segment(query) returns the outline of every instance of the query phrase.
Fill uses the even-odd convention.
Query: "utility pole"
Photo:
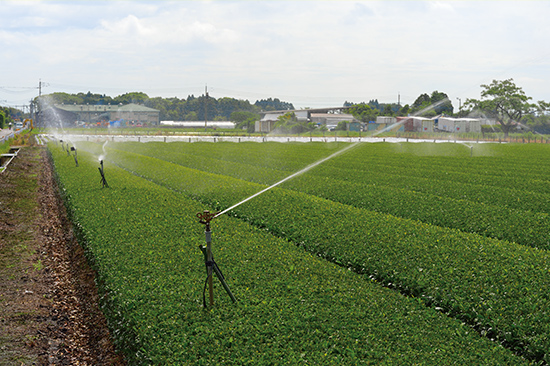
[[[38,112],[37,110],[36,112],[36,116],[35,120],[37,125],[42,127],[42,119],[41,112],[40,114],[42,108],[39,105],[41,101],[41,97],[42,83],[40,78],[39,81],[39,87],[38,85],[39,95],[37,101]]]
[[[400,102],[400,92],[398,92],[398,106],[401,107]]]
[[[208,99],[209,97],[207,89],[207,85],[205,85],[205,132],[207,132],[207,123],[208,105]]]

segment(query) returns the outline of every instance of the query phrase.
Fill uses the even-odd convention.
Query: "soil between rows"
[[[23,147],[7,170],[0,174],[0,365],[125,365],[123,357],[116,353],[103,315],[98,305],[98,296],[94,281],[95,273],[88,265],[84,252],[76,240],[59,194],[45,147]]]

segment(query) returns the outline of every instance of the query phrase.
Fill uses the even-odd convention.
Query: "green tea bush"
[[[102,307],[117,345],[130,364],[181,365],[231,364],[235,365],[312,364],[421,364],[434,365],[449,364],[512,365],[527,364],[522,358],[480,336],[462,323],[424,306],[423,302],[379,286],[376,282],[328,262],[262,230],[230,216],[223,216],[213,221],[213,247],[215,257],[238,300],[234,305],[216,282],[216,305],[209,311],[203,310],[201,302],[205,273],[202,255],[197,247],[204,237],[202,225],[198,224],[195,214],[209,207],[175,192],[183,191],[201,198],[216,199],[209,192],[238,193],[247,192],[252,184],[223,178],[216,182],[207,174],[149,158],[139,158],[129,153],[125,162],[110,152],[105,161],[105,176],[111,188],[101,188],[97,157],[79,150],[79,167],[58,147],[51,145],[50,149],[58,180],[79,238],[98,274]],[[137,177],[113,165],[109,158],[117,158],[117,165],[132,165]],[[148,169],[159,173],[164,169],[165,178],[146,174]],[[175,186],[178,179],[185,179],[189,186]]]
[[[536,360],[548,360],[550,321],[547,312],[549,305],[547,290],[550,280],[550,258],[546,251],[404,219],[326,200],[302,193],[276,188],[233,210],[231,214],[303,247],[315,254],[366,275],[388,286],[422,299],[424,303],[441,308],[449,314],[475,326],[482,332],[520,353]],[[130,153],[112,150],[111,156],[119,165],[157,183],[223,209],[260,190],[262,186],[219,175],[210,174]]]

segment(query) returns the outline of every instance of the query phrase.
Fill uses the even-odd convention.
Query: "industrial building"
[[[455,132],[459,133],[464,132],[475,132],[480,133],[482,124],[486,124],[484,120],[475,118],[460,118],[442,117],[438,117],[438,125],[437,127],[438,131],[449,132]]]
[[[318,125],[325,125],[329,128],[334,127],[341,121],[358,122],[352,115],[343,112],[350,107],[335,107],[331,108],[319,108],[313,109],[291,110],[265,111],[260,121],[256,122],[254,131],[266,133],[272,132],[279,117],[289,112],[293,112],[299,122],[312,122]]]
[[[90,125],[95,125],[112,121],[118,121],[121,126],[134,125],[158,125],[160,121],[160,111],[155,109],[136,104],[98,105],[57,104],[44,111],[48,119],[55,119],[56,116],[63,116],[64,123],[78,123]]]

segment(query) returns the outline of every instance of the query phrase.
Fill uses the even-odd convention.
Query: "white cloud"
[[[549,79],[549,63],[545,45],[550,43],[550,24],[546,20],[550,12],[550,3],[538,1],[505,2],[483,1],[296,1],[45,1],[20,2],[0,0],[0,12],[8,22],[0,28],[0,55],[10,70],[7,81],[12,85],[34,83],[39,78],[48,79],[52,84],[73,85],[82,91],[95,86],[102,93],[114,89],[124,91],[141,89],[153,95],[180,89],[182,98],[192,92],[189,88],[208,84],[224,90],[240,90],[247,95],[256,93],[261,97],[286,95],[301,98],[304,103],[351,100],[356,101],[387,97],[395,99],[398,91],[414,100],[419,94],[436,90],[452,93],[471,93],[460,97],[479,97],[479,83],[515,76],[540,99],[550,100],[542,81]],[[290,100],[296,105],[306,106],[303,102]]]

